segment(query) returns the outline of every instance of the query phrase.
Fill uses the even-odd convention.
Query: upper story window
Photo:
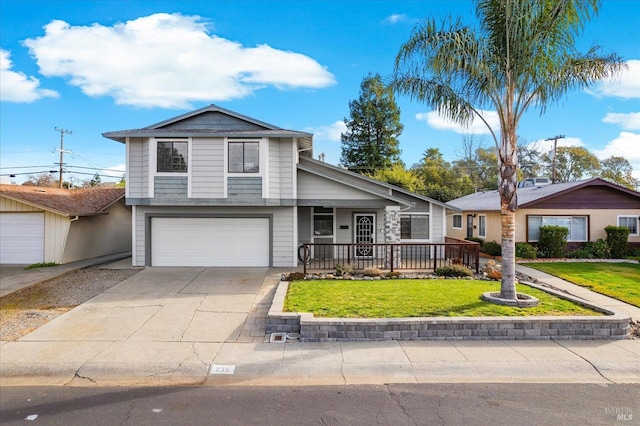
[[[169,142],[157,142],[157,172],[187,172],[188,156],[188,141],[180,142],[173,141]]]
[[[259,149],[259,142],[228,142],[228,173],[259,173],[259,164],[260,160]]]

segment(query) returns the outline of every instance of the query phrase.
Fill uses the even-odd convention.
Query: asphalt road
[[[274,387],[156,387],[152,388],[96,387],[3,387],[0,391],[0,422],[4,425],[24,424],[57,425],[338,425],[607,425],[640,424],[640,385],[552,384],[401,384],[378,386]]]

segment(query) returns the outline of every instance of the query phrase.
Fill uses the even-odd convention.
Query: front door
[[[469,214],[468,216],[467,214],[467,232],[466,230],[467,237],[468,239],[473,238],[473,226],[474,228],[473,221],[473,215]]]
[[[375,214],[362,214],[358,213],[354,215],[355,224],[354,229],[354,241],[356,245],[355,253],[357,257],[374,257],[375,229]]]

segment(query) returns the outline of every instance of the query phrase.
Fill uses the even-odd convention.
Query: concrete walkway
[[[0,385],[163,385],[174,384],[235,385],[316,385],[454,382],[545,383],[640,383],[640,340],[596,341],[559,340],[555,341],[403,341],[324,343],[303,343],[296,341],[269,343],[265,333],[266,313],[280,276],[278,270],[261,268],[148,268],[47,324],[16,342],[0,342]]]
[[[85,267],[103,264],[117,260],[122,259],[130,258],[130,252],[88,259],[57,266],[31,269],[25,270],[28,265],[0,264],[0,297],[41,282],[58,277],[68,272]],[[130,259],[127,266],[131,267]]]

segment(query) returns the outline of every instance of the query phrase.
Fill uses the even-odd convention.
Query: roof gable
[[[1,184],[0,189],[0,195],[10,199],[65,216],[87,216],[101,214],[113,204],[124,197],[125,193],[124,188],[103,187],[79,189],[64,189],[44,187],[12,185]]]
[[[557,209],[561,208],[568,209],[599,209],[640,208],[640,193],[599,178],[593,178],[587,180],[554,184],[538,187],[517,188],[518,208],[542,208]],[[464,211],[500,211],[500,197],[498,191],[487,191],[475,193],[450,201],[450,204]]]

